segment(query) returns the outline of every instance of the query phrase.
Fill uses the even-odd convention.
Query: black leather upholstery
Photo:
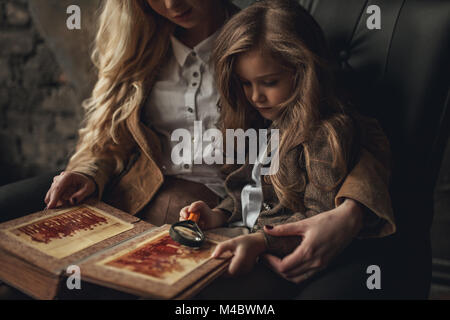
[[[362,112],[374,116],[380,121],[390,138],[394,159],[394,165],[392,189],[400,231],[414,227],[421,230],[430,228],[432,216],[432,195],[448,134],[449,120],[450,36],[450,1],[434,0],[380,0],[376,1],[358,0],[300,0],[299,2],[314,16],[324,30],[334,55],[340,62],[349,86],[353,88]],[[370,15],[366,13],[367,6],[377,4],[381,10],[381,30],[369,30],[365,24]],[[416,210],[420,207],[427,211]],[[397,202],[404,202],[400,206]]]
[[[450,126],[449,93],[450,63],[450,1],[436,0],[300,0],[301,4],[314,16],[323,29],[334,55],[341,63],[343,74],[342,80],[354,91],[358,106],[362,112],[376,117],[384,128],[390,140],[393,157],[393,173],[391,187],[393,205],[399,231],[394,237],[398,244],[397,249],[404,265],[398,267],[402,274],[403,297],[427,298],[431,276],[430,228],[433,215],[433,192],[448,137]],[[365,24],[368,18],[367,7],[374,4],[381,8],[381,30],[369,30]]]
[[[429,235],[433,212],[433,193],[450,127],[449,95],[450,61],[450,0],[298,0],[313,15],[324,31],[333,54],[342,67],[341,81],[352,91],[358,107],[362,113],[376,117],[382,125],[391,142],[393,157],[393,173],[391,191],[398,228],[395,238],[403,261],[405,290],[410,298],[426,298],[431,278],[431,254]],[[381,30],[369,30],[365,24],[370,15],[366,11],[369,5],[378,5],[381,10]],[[248,5],[251,1],[241,1],[241,5]]]

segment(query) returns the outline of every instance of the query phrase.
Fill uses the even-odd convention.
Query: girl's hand
[[[301,244],[290,254],[281,259],[273,255],[268,254],[264,255],[264,259],[272,269],[288,280],[295,283],[299,283],[305,280],[320,270],[324,269],[334,257],[344,249],[360,231],[362,227],[363,209],[356,201],[347,198],[340,206],[334,209],[300,221],[283,225],[276,226],[271,229],[266,226],[264,231],[268,234],[274,236],[289,236],[294,235],[303,237]]]
[[[235,276],[247,273],[252,270],[256,262],[257,257],[265,251],[267,250],[263,233],[258,232],[253,234],[243,235],[226,241],[221,243],[217,246],[212,254],[212,258],[218,258],[223,253],[229,251],[233,252],[234,255],[228,269],[228,275]]]
[[[48,209],[59,207],[68,204],[75,205],[94,193],[96,189],[96,184],[92,179],[80,173],[64,171],[59,175],[54,177],[53,182],[45,197],[45,201]]]
[[[195,212],[200,214],[200,218],[198,222],[199,227],[204,230],[220,227],[224,225],[228,219],[228,217],[222,210],[218,209],[212,209],[203,201],[197,201],[192,203],[192,204],[181,209],[180,216],[179,220],[182,221],[187,219],[190,212]]]

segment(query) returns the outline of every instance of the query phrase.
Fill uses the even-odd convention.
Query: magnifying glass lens
[[[175,231],[181,236],[186,239],[193,241],[201,241],[202,239],[198,233],[190,228],[183,225],[177,225],[179,226],[174,226]]]
[[[205,237],[203,233],[195,222],[188,220],[185,221],[177,222],[170,228],[170,235],[172,239],[178,242],[183,245],[196,248],[200,247],[204,243]]]

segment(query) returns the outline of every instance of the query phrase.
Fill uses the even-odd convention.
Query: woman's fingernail
[[[271,225],[265,225],[265,228],[269,230],[272,230],[273,228],[273,226]]]

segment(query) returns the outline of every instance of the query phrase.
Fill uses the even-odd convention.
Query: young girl
[[[212,256],[219,257],[224,251],[233,251],[234,255],[228,271],[232,274],[245,273],[252,269],[259,255],[266,252],[280,256],[285,256],[297,247],[301,239],[297,237],[274,237],[268,234],[273,225],[284,224],[311,217],[335,207],[334,200],[341,184],[358,160],[365,135],[358,125],[361,121],[371,122],[345,109],[334,90],[331,73],[327,61],[328,57],[326,44],[321,29],[310,15],[294,1],[272,1],[258,2],[237,14],[225,25],[218,37],[213,55],[215,66],[217,84],[221,97],[221,129],[260,129],[268,127],[279,129],[279,170],[273,175],[262,176],[258,174],[261,164],[246,163],[229,174],[225,182],[228,197],[214,209],[209,208],[203,201],[197,201],[181,210],[180,219],[186,219],[189,211],[195,211],[201,214],[200,226],[206,230],[237,222],[249,228],[251,232],[219,244]],[[378,216],[370,212],[366,214],[365,228],[361,236],[376,236],[394,233],[393,216]]]

